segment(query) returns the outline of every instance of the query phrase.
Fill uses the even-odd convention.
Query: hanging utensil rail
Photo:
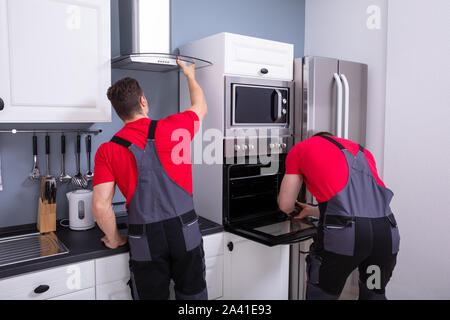
[[[20,133],[70,133],[89,134],[93,134],[95,135],[100,133],[104,130],[98,129],[100,130],[92,130],[72,129],[47,129],[49,130],[41,129],[32,130],[14,129],[10,129],[8,130],[0,130],[0,133],[9,133],[13,134]]]

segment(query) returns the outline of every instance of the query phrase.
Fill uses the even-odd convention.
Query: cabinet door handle
[[[227,245],[228,248],[230,252],[233,251],[234,247],[234,246],[233,242],[230,241]]]
[[[3,102],[2,98],[0,98],[0,110],[1,112],[4,108],[4,100]]]
[[[261,74],[267,74],[269,72],[267,68],[263,68],[260,70]]]
[[[38,287],[34,289],[34,293],[39,294],[41,294],[49,290],[50,287],[47,285],[42,285],[38,286]]]

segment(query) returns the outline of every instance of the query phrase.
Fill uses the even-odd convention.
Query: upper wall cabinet
[[[292,44],[224,32],[198,40],[187,43],[180,47],[180,54],[188,56],[197,57],[204,60],[211,61],[215,68],[220,72],[228,75],[260,78],[293,81],[293,65],[294,47]]]
[[[0,99],[0,123],[22,122],[111,122],[111,107],[105,93],[111,82],[110,17],[110,0],[0,0]]]
[[[293,66],[294,46],[291,44],[274,41],[251,37],[234,34],[224,33],[225,45],[225,68],[224,72],[227,74],[240,75],[247,75],[255,77],[260,77],[276,79],[293,80]]]

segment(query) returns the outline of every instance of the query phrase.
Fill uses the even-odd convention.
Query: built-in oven
[[[268,129],[277,129],[280,135],[293,135],[293,81],[270,80],[255,78],[247,78],[241,77],[225,76],[225,119],[226,135],[231,136],[236,135],[237,130],[255,129],[255,131],[260,131]]]
[[[245,157],[240,163],[230,164],[225,164],[223,174],[224,179],[223,194],[223,223],[226,230],[236,234],[269,246],[294,243],[311,238],[316,232],[316,224],[307,220],[299,220],[290,218],[278,209],[277,198],[285,169],[284,165],[286,154],[278,154],[273,156],[268,163],[263,163],[259,157]]]

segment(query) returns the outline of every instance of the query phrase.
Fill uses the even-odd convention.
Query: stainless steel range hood
[[[112,59],[112,68],[163,72],[178,70],[176,62],[177,54],[170,54],[170,0],[120,0],[119,5],[120,43],[120,56]],[[180,56],[180,59],[186,64],[195,63],[197,69],[203,67],[211,65],[211,63],[207,61],[193,57]]]

